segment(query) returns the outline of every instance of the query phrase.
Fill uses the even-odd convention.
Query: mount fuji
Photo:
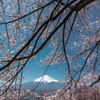
[[[31,90],[35,88],[39,82],[40,82],[40,83],[36,89],[35,92],[48,92],[46,91],[50,92],[53,91],[51,92],[58,90],[56,89],[61,89],[65,86],[61,83],[60,83],[56,80],[47,75],[43,75],[45,76],[38,78],[33,81],[25,83],[22,84],[22,86],[26,91],[26,89],[30,89]]]
[[[36,82],[42,82],[47,83],[54,82],[58,82],[58,81],[54,79],[47,75],[43,75],[45,76],[39,78],[33,81]]]

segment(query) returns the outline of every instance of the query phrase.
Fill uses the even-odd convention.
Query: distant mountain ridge
[[[47,75],[44,75],[44,76],[34,80],[34,82],[41,82],[39,81],[46,83],[54,82],[58,82],[58,81],[54,79]]]
[[[38,92],[52,91],[56,91],[57,89],[61,89],[65,86],[61,83],[60,83],[56,80],[47,75],[43,75],[45,76],[38,78],[33,81],[25,83],[22,84],[22,86],[26,91],[26,89],[30,89],[31,90],[35,88],[38,83],[39,81],[40,83],[38,87],[37,87],[35,91],[37,92],[40,91]],[[40,81],[41,79],[41,83]],[[18,87],[18,86],[17,85],[17,87]]]

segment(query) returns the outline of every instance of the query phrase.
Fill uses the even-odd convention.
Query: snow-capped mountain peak
[[[40,82],[41,79],[41,82],[47,83],[54,82],[58,82],[58,81],[54,79],[47,75],[44,75],[44,76],[34,80],[34,82]]]

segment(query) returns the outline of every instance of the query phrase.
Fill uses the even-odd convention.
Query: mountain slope
[[[40,81],[45,83],[54,82],[58,82],[58,81],[54,79],[47,75],[43,75],[45,76],[39,78],[33,81],[36,82],[40,82]]]
[[[42,80],[42,77],[39,78],[31,82],[23,83],[22,86],[25,90],[28,89],[32,90],[33,89],[35,88],[38,83],[39,81],[40,83],[38,87],[37,87],[35,91],[38,92],[38,91],[41,92],[52,91],[56,91],[57,89],[61,89],[65,86],[61,83],[60,83],[56,80],[47,75],[44,75]],[[41,79],[41,83],[40,81]],[[18,89],[18,86],[17,87]]]

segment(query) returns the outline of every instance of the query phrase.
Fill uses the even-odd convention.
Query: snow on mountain
[[[54,79],[47,75],[44,75],[44,76],[34,80],[34,82],[41,82],[39,81],[46,83],[54,82],[58,82],[58,81]]]
[[[37,88],[36,88],[34,92],[39,92],[40,93],[41,92],[52,91],[50,92],[55,91],[58,89],[61,89],[65,86],[61,83],[60,83],[56,80],[47,75],[43,75],[45,76],[38,78],[35,80],[30,82],[24,83],[22,83],[22,87],[26,90],[28,89],[31,90],[35,88],[37,85],[39,81],[40,83]],[[19,86],[21,85],[17,85],[16,88],[19,89]],[[40,81],[41,79],[41,83]]]

